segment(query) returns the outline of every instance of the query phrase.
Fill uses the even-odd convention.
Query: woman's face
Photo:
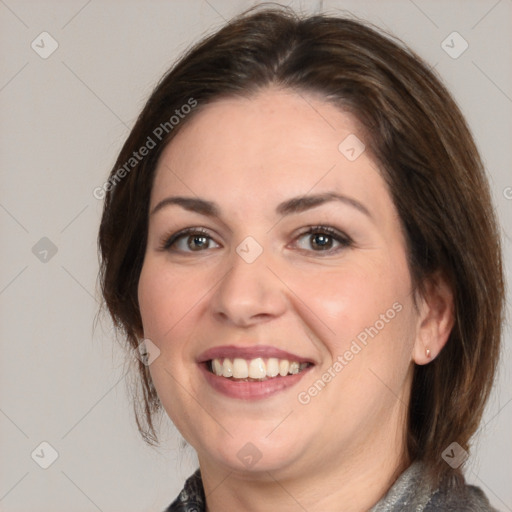
[[[187,441],[196,449],[201,463],[239,472],[271,471],[280,475],[321,470],[345,460],[355,464],[381,459],[388,450],[401,451],[412,371],[411,357],[418,330],[418,317],[413,304],[404,237],[387,186],[363,145],[364,139],[350,115],[312,95],[268,89],[249,99],[224,99],[206,106],[170,143],[160,158],[151,197],[148,242],[138,291],[145,336],[161,351],[149,368],[162,405]]]

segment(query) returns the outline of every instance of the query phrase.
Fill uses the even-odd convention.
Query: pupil
[[[332,244],[332,240],[331,240],[329,235],[321,234],[317,234],[315,235],[314,236],[314,241],[313,245],[314,245],[322,249],[326,249],[330,247]]]
[[[193,236],[191,240],[191,244],[189,244],[189,246],[192,250],[196,250],[206,246],[208,245],[207,238],[204,236]]]

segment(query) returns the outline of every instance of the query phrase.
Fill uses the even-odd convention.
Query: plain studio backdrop
[[[189,46],[256,2],[222,0],[164,1],[102,0],[44,1],[0,0],[0,105],[1,165],[0,214],[1,235],[0,300],[2,354],[0,376],[0,510],[7,512],[161,511],[173,500],[197,464],[192,448],[181,449],[180,437],[167,420],[163,425],[161,449],[148,448],[138,435],[127,394],[122,351],[115,343],[108,320],[93,329],[98,306],[96,236],[103,203],[92,192],[102,186],[135,119],[158,79]],[[306,12],[350,12],[398,35],[437,70],[457,100],[470,125],[490,175],[492,192],[500,217],[507,272],[510,276],[512,221],[512,0],[431,1],[411,0],[291,2],[291,6]],[[467,480],[482,487],[495,507],[502,511],[512,510],[512,427],[511,330],[507,324],[499,377],[466,469]]]

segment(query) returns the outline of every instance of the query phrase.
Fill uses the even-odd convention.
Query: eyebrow
[[[350,197],[336,193],[330,193],[319,194],[294,197],[279,204],[276,209],[276,214],[284,216],[300,213],[307,210],[329,202],[338,201],[353,207],[370,218],[372,218],[370,211],[360,202]],[[220,217],[220,208],[213,202],[198,198],[178,196],[172,196],[164,199],[157,204],[149,214],[152,215],[169,205],[177,205],[189,211],[195,212],[210,217]]]

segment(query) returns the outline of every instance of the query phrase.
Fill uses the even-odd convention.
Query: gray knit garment
[[[423,475],[424,465],[420,462],[415,462],[404,471],[387,493],[369,512],[499,512],[491,507],[488,500],[483,492],[479,487],[467,485],[459,492],[437,490],[432,492],[426,483]],[[187,481],[184,488],[174,502],[164,512],[205,512],[205,498],[199,469]],[[343,512],[343,506],[340,506],[339,511]],[[235,512],[226,509],[224,512]]]
[[[457,492],[452,490],[443,492],[438,489],[434,491],[427,485],[423,477],[423,463],[415,462],[406,470],[402,473],[388,492],[369,512],[432,512],[436,511],[443,512],[498,512],[489,505],[488,499],[479,487],[469,485],[465,485],[463,489]]]

